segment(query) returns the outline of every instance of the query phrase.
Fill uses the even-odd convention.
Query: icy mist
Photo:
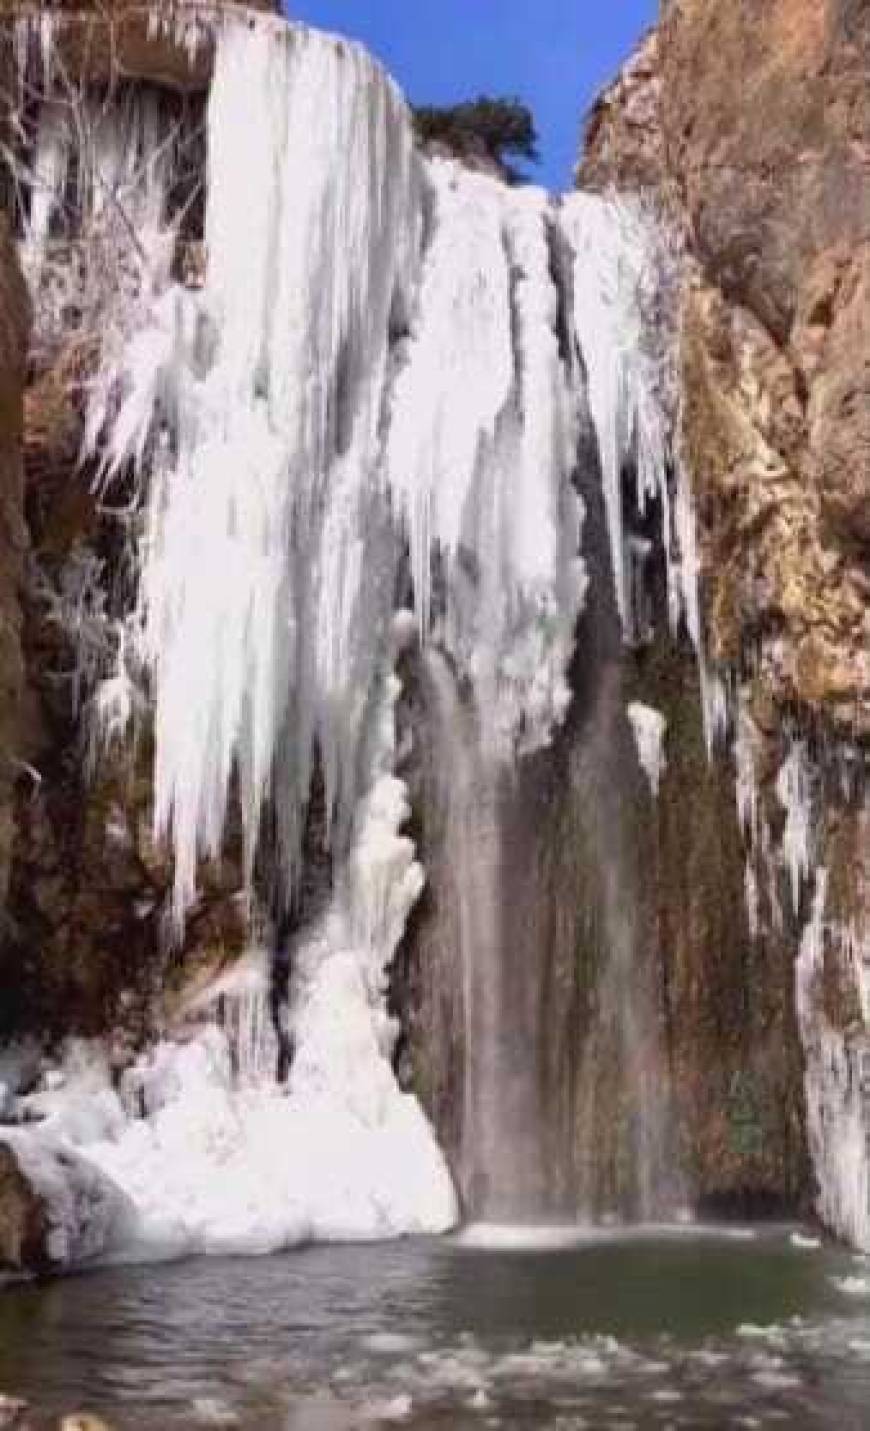
[[[96,465],[98,496],[124,527],[132,599],[114,624],[114,664],[83,698],[93,763],[109,748],[153,738],[154,836],[172,851],[174,882],[164,922],[167,943],[180,942],[198,901],[202,869],[240,841],[251,943],[247,958],[190,1002],[196,1036],[160,1044],[124,1074],[119,1093],[96,1050],[72,1044],[61,1090],[33,1094],[29,1111],[44,1119],[39,1135],[15,1143],[56,1213],[59,1258],[269,1250],[313,1238],[365,1238],[447,1230],[464,1211],[480,1218],[530,1220],[551,1208],[542,1168],[545,1122],[533,1014],[535,970],[512,945],[504,914],[505,832],[519,768],[558,739],[573,700],[569,675],[583,603],[598,601],[611,652],[645,639],[646,514],[658,513],[669,622],[694,642],[711,742],[725,701],[703,658],[693,517],[674,439],[678,398],[666,301],[674,249],[639,204],[580,193],[561,200],[417,151],[406,103],[361,48],[286,23],[242,13],[178,23],[180,44],[214,46],[202,231],[191,243],[185,118],[144,90],[84,113],[91,146],[85,163],[68,109],[47,99],[38,115],[22,257],[32,287],[39,288],[55,211],[74,182],[83,223],[104,236],[118,262],[112,276],[84,274],[103,337],[97,376],[88,395],[86,457]],[[445,856],[458,897],[454,924],[464,1043],[459,1153],[450,1169],[417,1097],[401,1090],[393,1069],[400,1027],[389,1006],[390,968],[427,878],[408,830],[410,736],[398,712],[410,655],[421,679],[445,811]],[[662,1212],[668,1099],[650,1090],[658,1055],[646,992],[637,976],[619,840],[602,831],[600,859],[608,864],[606,1005],[638,1082],[638,1214]],[[604,809],[617,796],[622,759],[613,724],[632,740],[655,799],[665,764],[663,718],[641,704],[616,713],[603,700],[593,723],[595,774],[583,788]],[[308,826],[318,815],[331,867],[315,911],[296,919]],[[19,66],[51,92],[52,24],[20,22]],[[590,522],[580,476],[585,460],[601,519]]]

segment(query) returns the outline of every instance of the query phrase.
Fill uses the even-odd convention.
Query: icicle
[[[810,770],[805,742],[795,740],[777,776],[776,789],[778,801],[787,815],[782,838],[782,854],[789,876],[794,914],[799,912],[802,889],[812,870],[813,833],[812,828],[813,801]]]
[[[634,734],[640,763],[649,783],[653,798],[657,799],[663,774],[666,768],[665,745],[667,722],[660,711],[635,701],[628,706],[627,712]]]
[[[155,820],[158,837],[171,836],[176,858],[174,917],[177,928],[195,896],[197,858],[219,853],[233,771],[238,772],[248,878],[251,874],[264,802],[273,798],[288,893],[295,874],[315,743],[322,757],[328,812],[336,806],[345,829],[355,802],[354,770],[372,675],[386,640],[398,553],[377,466],[392,311],[407,298],[419,241],[418,183],[409,117],[396,91],[364,52],[307,31],[229,18],[220,30],[208,114],[207,282],[199,294],[166,287],[152,306],[150,321],[128,346],[96,402],[89,433],[98,434],[108,414],[108,471],[120,471],[127,462],[151,468],[140,594],[141,658],[151,676],[155,707]],[[238,203],[238,173],[246,174],[246,203]]]
[[[742,702],[738,702],[734,753],[736,769],[736,803],[741,830],[751,849],[757,848],[759,831],[759,798],[756,772],[762,745],[762,739],[756,726],[747,712]]]
[[[584,588],[583,568],[578,558],[581,508],[571,487],[578,419],[571,378],[560,353],[556,329],[558,296],[550,268],[548,199],[539,190],[511,191],[499,182],[440,160],[430,165],[434,234],[429,248],[413,335],[393,396],[386,469],[407,526],[424,640],[432,634],[433,616],[443,617],[434,632],[475,685],[494,746],[531,749],[545,742],[568,708],[565,676]],[[447,609],[433,611],[432,552],[440,554]]]
[[[629,464],[636,468],[636,509],[643,514],[649,498],[662,495],[667,510],[667,469],[670,425],[663,402],[661,363],[650,342],[650,325],[643,309],[658,262],[659,234],[638,203],[579,192],[562,201],[562,222],[574,251],[574,317],[587,377],[589,408],[597,433],[618,610],[626,631],[629,625],[622,481]]]
[[[208,985],[185,1005],[184,1013],[187,1018],[209,1019],[222,1028],[227,1041],[234,1086],[243,1089],[274,1085],[278,1068],[279,1048],[270,1002],[270,977],[269,960],[264,950],[253,951]]]
[[[870,1045],[866,1017],[862,1032],[837,1030],[828,1022],[819,985],[823,977],[826,939],[831,941],[838,957],[844,956],[843,931],[826,923],[828,875],[824,869],[816,870],[816,888],[811,911],[804,930],[796,967],[796,992],[798,1019],[804,1051],[808,1138],[818,1185],[817,1212],[826,1225],[864,1251],[870,1251]],[[862,989],[865,965],[862,958],[858,986]]]
[[[757,940],[760,930],[760,896],[756,871],[751,854],[746,857],[744,872],[744,895],[748,929],[751,940]]]

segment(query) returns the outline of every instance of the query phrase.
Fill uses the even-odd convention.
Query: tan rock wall
[[[662,118],[668,172],[679,185],[692,252],[700,265],[701,285],[687,302],[684,374],[688,398],[685,433],[699,499],[713,645],[726,657],[766,636],[778,644],[776,659],[764,672],[781,704],[797,703],[844,734],[870,735],[870,284],[870,8],[839,0],[737,0],[723,7],[700,0],[679,0],[667,9],[662,31]]]
[[[796,707],[845,738],[870,736],[870,37],[870,5],[857,0],[669,0],[657,36],[648,39],[594,108],[578,180],[598,188],[609,184],[651,192],[685,236],[693,279],[686,294],[683,369],[685,393],[684,436],[699,512],[704,587],[712,652],[725,661],[760,661],[768,692],[782,709]]]

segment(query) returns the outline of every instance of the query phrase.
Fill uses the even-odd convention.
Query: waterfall
[[[545,1203],[545,1171],[542,1164],[541,1131],[546,1114],[540,1099],[534,995],[538,970],[527,968],[519,979],[503,921],[505,858],[502,806],[509,797],[510,770],[484,746],[481,715],[475,706],[461,700],[455,676],[443,654],[434,649],[426,658],[446,819],[446,850],[457,907],[456,925],[461,956],[465,1054],[462,1130],[459,1169],[467,1211],[489,1221],[524,1220],[540,1215]]]
[[[119,1142],[99,1141],[90,1153],[140,1207],[145,1241],[212,1250],[246,1246],[245,1216],[258,1249],[300,1239],[444,1229],[457,1215],[447,1168],[416,1098],[400,1093],[391,1066],[399,1027],[387,1012],[388,969],[426,878],[405,830],[411,811],[399,766],[397,660],[405,627],[420,645],[442,764],[448,851],[458,897],[466,1056],[459,1174],[469,1207],[487,1217],[536,1217],[548,1206],[540,956],[510,926],[510,881],[520,883],[517,784],[559,740],[572,705],[569,665],[597,659],[574,644],[590,581],[577,467],[584,422],[595,426],[610,554],[601,576],[632,639],[627,512],[661,503],[672,621],[697,616],[691,513],[683,487],[674,496],[667,381],[646,310],[664,250],[654,224],[638,207],[588,195],[555,201],[416,151],[408,109],[392,82],[360,47],[276,19],[231,12],[213,22],[214,74],[205,112],[207,159],[203,234],[192,239],[175,195],[187,129],[173,108],[149,102],[100,115],[94,185],[79,200],[80,241],[108,191],[142,228],[125,289],[107,294],[98,375],[91,388],[84,446],[103,502],[120,492],[136,591],[91,704],[105,745],[147,709],[153,724],[154,833],[174,859],[166,925],[177,942],[199,897],[199,872],[241,831],[244,892],[253,908],[269,882],[284,913],[295,908],[314,770],[322,774],[334,889],[314,923],[295,931],[286,1035],[295,1051],[287,1087],[275,1085],[276,1037],[265,969],[250,961],[208,992],[207,1029],[145,1071],[144,1115]],[[608,827],[595,845],[604,880],[605,1000],[640,1100],[639,1205],[656,1207],[663,1123],[649,1087],[655,1020],[635,985],[636,949],[621,858]],[[31,205],[23,242],[42,312],[53,210],[69,176],[71,138],[48,99],[38,120],[36,149],[48,195]],[[620,691],[612,690],[589,749],[606,822],[622,751],[638,767]],[[276,1192],[258,1187],[277,1140]],[[413,599],[413,616],[395,617],[398,592]],[[213,1185],[216,1164],[239,1183]]]

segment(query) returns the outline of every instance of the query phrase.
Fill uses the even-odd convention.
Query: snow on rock
[[[667,726],[666,718],[658,710],[637,701],[628,705],[627,712],[635,738],[640,763],[648,780],[654,798],[658,797],[662,777],[666,768],[665,741]]]
[[[295,952],[290,1030],[296,1050],[288,1085],[275,1080],[275,1035],[269,1012],[269,975],[266,961],[253,955],[189,1006],[192,1014],[221,1004],[226,1026],[208,1023],[183,1043],[159,1043],[125,1073],[115,1093],[101,1046],[70,1041],[61,1067],[44,1075],[41,1089],[18,1102],[21,1115],[43,1120],[36,1130],[15,1132],[16,1154],[53,1214],[58,1262],[82,1261],[102,1252],[117,1257],[152,1259],[194,1253],[265,1253],[311,1240],[360,1240],[449,1231],[458,1218],[457,1203],[448,1168],[416,1097],[399,1091],[391,1060],[399,1027],[386,1011],[387,969],[424,881],[412,842],[400,832],[410,813],[405,787],[392,773],[395,755],[395,708],[400,682],[386,673],[367,728],[368,788],[357,814],[350,856],[329,912]],[[121,1190],[124,1219],[115,1219],[116,1203],[101,1194],[108,1188]]]
[[[109,1254],[127,1244],[134,1222],[133,1208],[121,1190],[91,1159],[81,1155],[64,1140],[44,1131],[5,1128],[0,1135],[0,1264],[17,1271],[59,1270]]]

